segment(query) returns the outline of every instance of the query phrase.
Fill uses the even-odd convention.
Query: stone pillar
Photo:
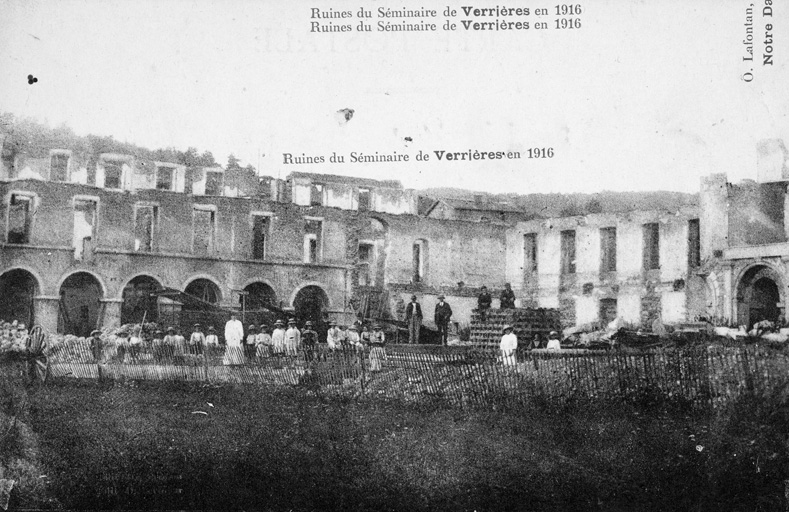
[[[117,327],[121,325],[121,309],[123,301],[122,299],[101,299],[100,302],[102,304],[103,316],[100,320],[100,324],[101,328],[108,327]]]
[[[58,325],[59,301],[59,297],[55,296],[36,296],[34,299],[34,325],[40,325],[47,333],[56,333]]]

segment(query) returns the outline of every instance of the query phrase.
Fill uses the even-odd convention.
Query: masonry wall
[[[523,222],[507,232],[507,279],[511,282],[520,303],[530,305],[536,302],[539,307],[560,308],[564,325],[581,324],[601,320],[600,304],[603,299],[616,299],[616,315],[629,322],[648,326],[657,317],[666,322],[678,322],[688,319],[688,301],[704,303],[703,286],[698,286],[699,277],[688,266],[688,220],[699,217],[697,209],[687,209],[678,212],[634,211],[623,214],[599,214]],[[643,263],[643,224],[659,223],[659,269],[645,271]],[[601,271],[601,228],[616,228],[616,271]],[[575,273],[561,274],[561,231],[575,231]],[[524,269],[525,258],[523,236],[528,233],[537,233],[537,273],[533,274]],[[688,288],[688,280],[692,280],[696,286]],[[688,289],[698,295],[688,296]]]

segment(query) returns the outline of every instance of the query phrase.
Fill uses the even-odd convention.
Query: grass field
[[[539,403],[527,409],[475,411],[377,401],[361,402],[325,400],[298,389],[267,390],[253,387],[208,387],[196,384],[70,382],[57,382],[29,392],[23,416],[38,440],[32,456],[47,476],[34,486],[24,485],[12,493],[12,506],[81,509],[446,510],[784,510],[783,481],[787,474],[786,419],[782,411],[761,401],[740,402],[723,419],[659,407],[594,404],[553,407]]]

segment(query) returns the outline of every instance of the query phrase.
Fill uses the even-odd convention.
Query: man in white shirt
[[[224,333],[226,346],[225,359],[225,364],[243,364],[242,342],[244,335],[243,326],[236,313],[231,313],[231,318],[226,324]]]
[[[513,331],[513,327],[507,324],[503,329],[503,333],[500,344],[502,363],[504,366],[515,365],[517,361],[516,353],[517,347],[517,338]]]

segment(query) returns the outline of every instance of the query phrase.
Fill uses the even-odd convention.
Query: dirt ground
[[[783,510],[783,482],[786,466],[786,420],[748,403],[723,418],[663,408],[615,404],[536,405],[527,409],[466,411],[434,404],[408,405],[396,402],[327,400],[298,388],[217,387],[179,383],[109,383],[60,381],[30,392],[27,419],[37,438],[37,457],[45,469],[44,487],[31,492],[19,488],[12,497],[12,507],[90,509],[347,510]]]

